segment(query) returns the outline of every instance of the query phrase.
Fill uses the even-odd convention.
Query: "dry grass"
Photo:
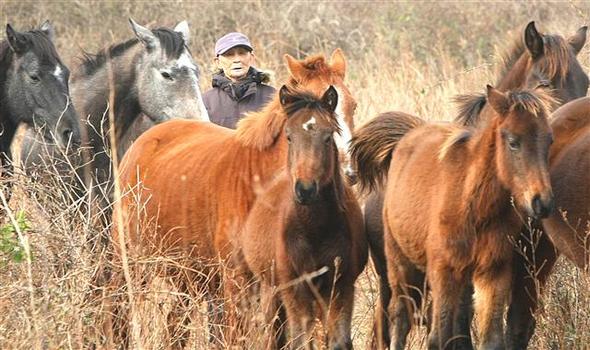
[[[140,1],[113,2],[79,1],[58,2],[0,1],[0,23],[12,23],[17,29],[29,28],[49,18],[55,24],[57,47],[67,65],[74,67],[81,48],[92,53],[110,43],[132,37],[127,16],[149,26],[171,26],[185,18],[191,26],[191,49],[200,66],[209,68],[215,39],[224,32],[237,29],[248,34],[255,45],[260,67],[274,71],[280,83],[286,74],[282,59],[284,52],[298,57],[317,52],[329,53],[336,47],[342,47],[348,59],[347,81],[359,104],[356,119],[361,123],[382,111],[399,110],[439,120],[449,120],[456,111],[450,100],[456,94],[483,90],[486,83],[493,83],[501,53],[529,20],[536,20],[541,30],[572,35],[579,26],[590,23],[590,3],[578,1],[562,2],[424,3],[348,2],[273,2],[269,1],[231,2],[187,2],[178,0],[160,3]],[[33,183],[20,173],[15,179],[15,192],[8,206],[1,207],[9,213],[25,212],[31,228],[21,232],[20,238],[32,252],[31,258],[17,263],[2,255],[0,265],[0,349],[59,348],[83,348],[93,344],[104,344],[102,325],[108,316],[105,299],[115,292],[122,295],[123,290],[108,292],[94,288],[97,273],[110,266],[106,253],[90,249],[97,237],[106,234],[81,208],[82,203],[72,203],[58,177],[48,174],[45,184]],[[543,312],[539,314],[537,331],[530,347],[536,349],[586,349],[590,341],[590,279],[566,261],[560,261],[545,293]],[[138,336],[144,348],[166,348],[170,337],[164,325],[173,301],[179,298],[176,288],[160,273],[165,265],[178,263],[159,257],[144,257],[130,260],[130,283],[134,288],[134,313],[138,326]],[[358,281],[353,331],[356,348],[365,348],[368,341],[377,292],[375,273],[369,266]],[[196,299],[182,311],[190,316],[191,348],[207,348],[206,308]],[[261,348],[269,331],[260,320],[262,313],[258,305],[250,310],[254,323],[246,340],[232,340],[249,348]],[[425,348],[425,333],[422,329],[411,334],[409,349]],[[590,71],[590,44],[578,55],[586,72]],[[208,87],[210,75],[206,69],[200,86]],[[50,163],[47,172],[56,173]]]

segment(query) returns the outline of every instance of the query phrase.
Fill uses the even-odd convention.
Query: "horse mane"
[[[485,94],[481,93],[476,93],[474,94],[470,94],[458,95],[453,98],[453,102],[457,104],[458,109],[458,113],[454,120],[455,122],[465,126],[472,125],[476,124],[483,109],[487,101]]]
[[[306,58],[300,64],[305,68],[306,68],[301,77],[300,75],[300,80],[299,84],[303,84],[311,80],[319,75],[329,76],[334,75],[324,56],[320,54],[316,55],[313,55]],[[294,80],[293,78],[290,79]]]
[[[82,58],[81,67],[86,75],[89,76],[94,74],[105,65],[108,59],[122,56],[131,48],[139,43],[139,38],[133,38],[123,42],[112,45],[107,48],[100,51],[96,54],[93,54],[83,51]],[[152,30],[152,33],[159,39],[161,47],[166,56],[170,58],[178,58],[185,49],[189,50],[181,34],[167,28],[159,28]]]
[[[379,115],[355,131],[355,134],[351,141],[350,146],[351,158],[359,176],[359,180],[361,191],[371,190],[375,190],[383,180],[388,171],[393,152],[401,139],[411,130],[426,123],[420,118],[407,114],[399,112],[387,112]]]
[[[280,134],[287,119],[287,115],[280,105],[278,94],[262,109],[259,111],[248,112],[245,117],[238,121],[236,132],[236,138],[241,144],[247,147],[252,147],[262,151],[273,145],[279,134]]]
[[[450,132],[446,140],[441,145],[438,153],[438,157],[439,161],[444,160],[448,154],[450,150],[459,145],[464,144],[470,140],[474,134],[473,130],[461,127],[455,126]]]

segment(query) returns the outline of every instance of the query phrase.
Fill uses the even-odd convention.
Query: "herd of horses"
[[[410,329],[421,322],[415,315],[425,306],[430,349],[472,349],[471,322],[476,314],[479,349],[526,349],[533,334],[540,293],[560,253],[586,271],[589,265],[590,181],[590,114],[589,79],[576,58],[586,42],[586,26],[569,37],[540,33],[531,21],[507,58],[494,88],[488,85],[485,93],[459,96],[460,113],[453,123],[432,123],[404,112],[385,112],[354,130],[355,99],[345,83],[347,67],[344,55],[339,48],[328,58],[320,54],[299,60],[285,54],[289,78],[263,110],[246,115],[234,131],[210,123],[199,90],[200,73],[188,49],[189,29],[185,21],[170,29],[148,29],[130,20],[135,37],[93,55],[86,54],[70,78],[53,44],[53,31],[49,22],[29,32],[17,32],[8,24],[5,39],[0,45],[0,105],[2,178],[10,180],[13,171],[10,144],[20,122],[31,126],[24,140],[21,157],[27,170],[44,161],[47,153],[59,158],[79,152],[80,172],[62,171],[72,179],[72,191],[81,199],[90,191],[102,194],[100,208],[110,229],[113,260],[144,255],[178,253],[190,265],[179,284],[182,294],[195,298],[195,285],[203,285],[208,304],[211,346],[224,346],[233,327],[223,327],[232,316],[239,319],[247,302],[226,303],[248,290],[262,301],[271,334],[269,348],[310,348],[317,340],[313,336],[316,319],[322,320],[327,348],[352,349],[351,327],[355,285],[370,256],[379,277],[380,296],[375,315],[371,347],[403,349]],[[112,312],[118,319],[111,323],[110,342],[125,345],[131,336],[124,315]],[[185,320],[169,319],[169,335],[181,334],[171,346],[182,347],[189,340]],[[112,166],[113,155],[123,156],[117,173]],[[123,195],[114,198],[112,186],[118,181]],[[531,239],[533,229],[542,231],[538,241]],[[364,214],[359,202],[364,192]]]

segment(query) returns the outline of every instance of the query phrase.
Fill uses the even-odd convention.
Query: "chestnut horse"
[[[504,60],[497,86],[502,91],[519,88],[534,88],[541,85],[550,87],[561,104],[585,95],[588,88],[588,79],[576,57],[585,44],[587,27],[582,27],[573,35],[566,39],[559,35],[538,33],[533,21],[526,26],[522,38],[516,41]],[[367,198],[365,206],[365,224],[370,246],[371,257],[380,279],[380,300],[376,313],[373,342],[378,348],[377,343],[389,345],[388,324],[388,315],[383,312],[388,306],[391,293],[387,281],[387,272],[383,242],[383,225],[381,220],[383,204],[383,189],[377,187]],[[493,110],[486,103],[486,94],[474,94],[457,97],[460,112],[455,122],[465,125],[476,125],[480,119],[487,120],[493,116]],[[517,322],[518,315],[530,314],[528,301],[530,292],[524,292],[524,288],[514,288],[514,296],[510,314],[509,323]],[[523,335],[509,334],[509,338],[516,342],[520,342],[524,339]],[[521,283],[525,276],[515,277],[515,283]],[[506,329],[511,332],[519,327],[512,325]],[[547,241],[543,245],[553,249]],[[387,112],[399,114],[401,112]]]
[[[280,292],[265,299],[270,300],[269,323],[276,314],[283,315],[281,308],[285,309],[292,340],[290,346],[298,349],[304,346],[311,346],[311,336],[315,318],[319,315],[327,330],[329,348],[350,349],[352,344],[350,331],[354,297],[354,282],[366,264],[368,252],[361,210],[351,189],[341,175],[337,149],[333,134],[341,132],[334,112],[338,97],[335,89],[331,86],[320,100],[310,95],[290,92],[284,85],[279,94],[287,116],[285,131],[288,141],[288,165],[275,182],[258,196],[239,239],[237,248],[241,250],[249,271],[261,279],[268,292],[271,286],[278,287]],[[310,275],[325,267],[329,267],[328,271],[306,282],[301,276]],[[281,348],[281,330],[276,343]],[[301,279],[299,283],[292,282]]]
[[[518,237],[524,215],[542,218],[550,215],[553,199],[547,166],[547,158],[552,138],[548,120],[548,105],[552,99],[539,91],[511,91],[504,93],[489,86],[487,99],[495,114],[485,127],[473,129],[446,124],[427,124],[416,117],[392,114],[376,118],[360,129],[352,144],[352,156],[362,187],[374,186],[387,173],[383,213],[385,249],[388,275],[392,296],[388,310],[394,321],[391,346],[402,350],[410,328],[414,307],[420,307],[420,300],[413,299],[414,290],[423,290],[425,276],[433,296],[432,326],[429,338],[429,349],[453,347],[472,348],[469,326],[472,282],[477,292],[475,303],[481,348],[504,348],[503,323],[504,308],[511,291],[513,247],[508,237]]]
[[[232,250],[230,240],[242,228],[259,190],[267,185],[286,164],[287,142],[284,132],[287,117],[282,108],[277,94],[273,100],[259,112],[251,113],[239,122],[237,130],[231,130],[209,123],[189,121],[171,121],[149,130],[136,141],[123,158],[120,175],[122,189],[135,189],[144,188],[142,198],[149,198],[141,215],[140,221],[157,218],[158,231],[154,232],[135,230],[129,232],[130,246],[136,247],[140,241],[153,241],[160,249],[180,248],[188,253],[199,270],[202,261],[228,257]],[[301,61],[296,60],[289,55],[285,56],[290,75],[288,86],[299,87],[321,96],[330,85],[334,85],[339,95],[337,110],[340,128],[352,128],[352,116],[356,104],[344,82],[346,64],[342,52],[337,48],[328,63],[322,55],[313,56]],[[124,208],[134,205],[134,195],[128,194],[121,199]],[[214,290],[218,280],[216,276],[212,284]],[[128,228],[137,227],[133,221]],[[130,221],[135,215],[128,213]]]

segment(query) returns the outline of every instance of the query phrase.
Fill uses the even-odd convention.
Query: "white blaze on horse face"
[[[340,134],[334,132],[334,139],[338,149],[342,152],[348,155],[349,148],[350,142],[352,138],[352,133],[348,125],[345,120],[344,109],[344,105],[343,101],[344,95],[340,90],[341,89],[336,88],[338,95],[338,101],[335,113],[337,117],[338,124],[341,130]]]
[[[58,65],[56,65],[56,67],[53,73],[53,74],[60,82],[64,82],[63,73],[63,72],[62,68]]]
[[[316,125],[316,121],[315,117],[312,116],[308,121],[303,124],[302,123],[302,128],[306,131],[308,131],[313,130],[315,123]]]

